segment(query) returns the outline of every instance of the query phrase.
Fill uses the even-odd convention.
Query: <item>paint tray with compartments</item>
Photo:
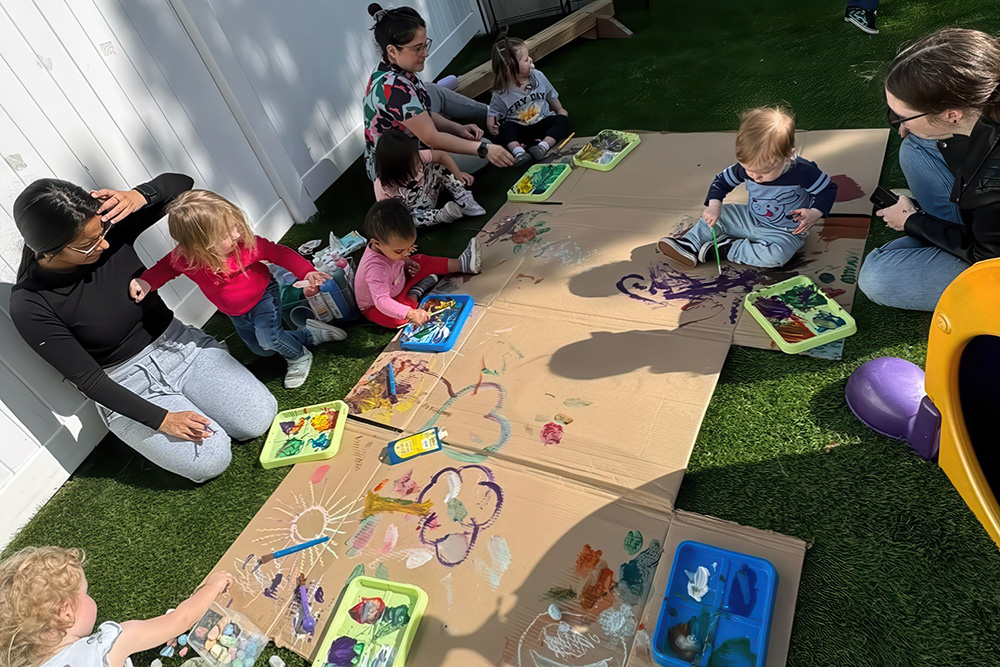
[[[573,157],[574,164],[584,167],[601,171],[610,171],[629,153],[641,142],[638,134],[614,130],[606,129],[599,133],[579,150]]]
[[[797,276],[766,288],[749,293],[745,298],[745,308],[781,350],[791,355],[850,336],[857,331],[856,322],[848,312],[827,295],[808,276]]]
[[[255,662],[269,641],[267,636],[242,614],[232,609],[226,609],[214,601],[187,635],[187,642],[207,663],[208,667],[251,667]]]
[[[779,576],[772,563],[764,559],[689,540],[680,543],[676,550],[652,643],[652,654],[657,664],[667,667],[711,667],[717,665],[736,667],[761,667],[765,666],[770,627]]]
[[[348,584],[321,640],[313,667],[403,667],[406,663],[407,654],[428,603],[428,596],[423,590],[415,586],[360,575]]]
[[[427,352],[448,352],[456,343],[463,327],[474,307],[474,301],[471,296],[458,294],[429,294],[421,301],[419,308],[431,312],[431,318],[424,324],[409,324],[403,330],[400,336],[400,346],[402,350]]]
[[[567,164],[562,163],[558,164],[534,164],[525,173],[507,192],[508,201],[529,202],[546,201],[564,180],[568,177],[573,168]]]
[[[335,455],[339,449],[349,408],[343,401],[336,401],[282,411],[274,418],[259,458],[262,467],[269,468],[328,459]]]

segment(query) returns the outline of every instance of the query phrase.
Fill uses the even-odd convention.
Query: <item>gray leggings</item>
[[[246,440],[263,434],[269,427],[277,411],[276,400],[263,384],[229,354],[222,345],[199,329],[174,320],[163,335],[130,360],[106,371],[110,379],[143,398],[171,412],[194,411],[208,418],[215,433],[199,443],[174,438],[101,406],[97,408],[111,432],[159,467],[199,483],[220,475],[229,465],[231,458],[231,440]]]

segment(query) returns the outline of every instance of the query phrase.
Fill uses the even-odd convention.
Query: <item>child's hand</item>
[[[131,298],[137,303],[141,302],[146,295],[150,292],[150,285],[145,281],[140,278],[136,278],[131,281],[129,287],[129,293]]]
[[[791,211],[791,215],[793,220],[799,223],[797,227],[791,232],[794,234],[801,234],[805,232],[818,222],[822,217],[822,212],[814,208],[807,209],[801,208]]]
[[[463,138],[470,139],[474,141],[479,141],[483,135],[483,130],[478,126],[474,124],[467,124],[462,126],[461,127],[461,135]]]
[[[496,136],[499,132],[499,119],[495,116],[488,116],[486,122],[488,130],[490,134]]]
[[[415,275],[419,272],[420,268],[420,264],[415,260],[407,258],[403,261],[405,261],[405,270],[407,274],[411,277]]]
[[[460,172],[454,175],[461,183],[468,187],[472,186],[474,182],[474,178],[471,174],[464,172]]]
[[[217,591],[216,595],[223,593],[233,584],[234,578],[231,573],[224,571],[216,571],[208,575],[203,582],[201,587],[213,588]]]
[[[308,273],[305,277],[311,287],[319,287],[326,281],[332,279],[330,275],[324,272],[315,270]]]
[[[722,204],[720,200],[711,200],[706,208],[703,212],[701,218],[711,227],[713,227],[720,217]]]
[[[411,308],[407,314],[406,319],[415,324],[424,324],[430,319],[430,315],[427,311],[419,309],[413,309]]]

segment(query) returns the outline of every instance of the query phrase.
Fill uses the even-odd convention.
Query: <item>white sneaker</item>
[[[479,274],[481,271],[481,244],[478,237],[473,237],[470,241],[466,249],[458,259],[460,266],[460,272],[470,274]]]
[[[464,216],[472,217],[486,214],[486,209],[482,206],[470,196],[467,200],[465,204],[462,204],[462,212]]]
[[[435,221],[439,223],[448,223],[453,222],[459,219],[463,216],[463,211],[461,206],[457,203],[453,201],[449,201],[442,207],[435,217]]]
[[[313,344],[317,345],[328,342],[344,340],[347,335],[345,331],[339,328],[315,319],[307,319],[305,328],[310,334]]]
[[[313,357],[312,353],[307,349],[303,347],[304,353],[299,358],[287,360],[288,367],[284,381],[284,387],[287,389],[294,389],[302,386],[305,382],[309,374]]]

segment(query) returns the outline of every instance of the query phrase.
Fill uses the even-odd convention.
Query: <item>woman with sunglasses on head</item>
[[[905,139],[900,150],[900,163],[914,197],[901,196],[894,206],[877,211],[889,227],[906,234],[867,255],[857,282],[862,291],[877,304],[912,310],[932,311],[945,288],[964,270],[977,261],[1000,257],[1000,42],[984,32],[964,29],[942,29],[927,36],[898,53],[884,82],[890,122]]]
[[[375,160],[375,147],[382,133],[394,127],[416,137],[428,148],[449,152],[461,172],[472,173],[489,163],[502,167],[513,164],[514,157],[504,148],[485,139],[481,128],[473,123],[462,125],[433,110],[434,104],[426,86],[419,80],[417,73],[422,71],[432,42],[427,36],[426,24],[418,12],[408,6],[385,10],[373,2],[368,9],[375,22],[373,33],[382,58],[370,78],[364,95],[365,159],[368,176],[374,182],[376,177]],[[485,105],[481,111],[485,122]]]
[[[91,193],[67,181],[46,178],[31,183],[14,202],[13,218],[26,244],[11,297],[11,318],[22,337],[43,359],[97,403],[99,412],[113,434],[157,465],[199,483],[221,474],[230,463],[230,438],[241,440],[258,436],[268,428],[276,412],[276,401],[266,388],[215,340],[197,328],[180,323],[156,293],[135,304],[128,292],[129,282],[146,270],[133,247],[139,235],[163,217],[167,203],[193,185],[192,178],[176,174],[164,174],[127,192],[103,189]]]

